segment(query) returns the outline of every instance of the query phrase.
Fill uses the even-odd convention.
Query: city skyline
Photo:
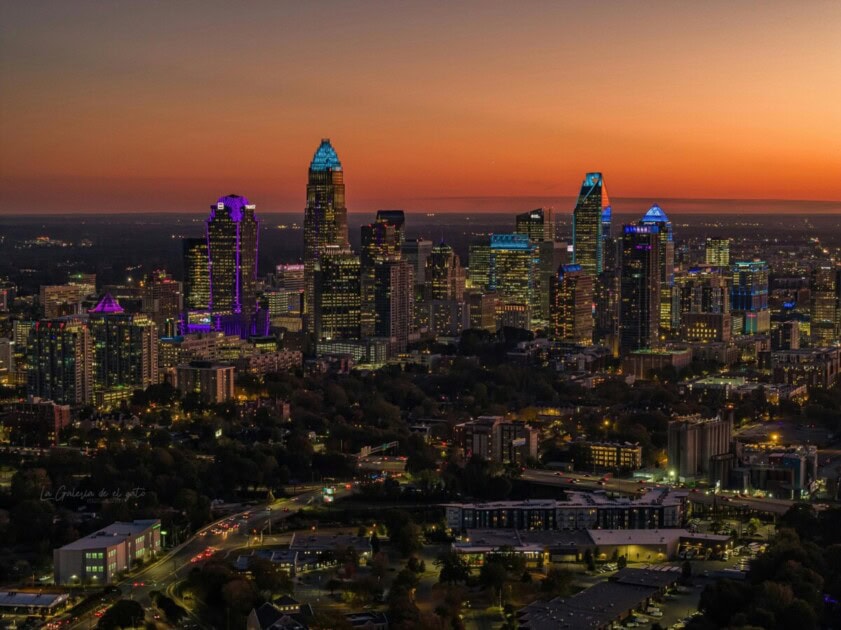
[[[841,22],[841,7],[815,2],[810,10],[779,4],[759,12],[750,7],[712,2],[697,10],[656,2],[632,8],[621,3],[582,5],[533,3],[531,12],[501,4],[386,8],[375,4],[300,6],[256,3],[247,14],[230,5],[131,6],[79,3],[7,4],[0,8],[0,79],[5,95],[0,106],[0,214],[201,211],[210,193],[241,190],[268,212],[295,212],[303,207],[304,160],[317,138],[330,137],[347,167],[348,212],[369,212],[387,206],[410,211],[508,211],[553,204],[557,213],[571,211],[582,172],[601,171],[611,183],[611,200],[619,206],[628,197],[664,204],[671,199],[766,199],[774,202],[686,203],[705,212],[841,212],[839,138],[838,85],[824,78],[837,73],[837,27]],[[215,46],[213,42],[247,32],[247,45]],[[597,46],[578,25],[594,21],[601,27]],[[321,78],[324,66],[333,68],[329,89]],[[686,211],[670,205],[669,215]]]

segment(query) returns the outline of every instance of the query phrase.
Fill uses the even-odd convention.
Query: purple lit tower
[[[217,203],[211,206],[211,213],[206,222],[210,284],[210,301],[209,308],[213,327],[231,334],[239,334],[243,337],[256,332],[257,311],[256,286],[258,239],[258,221],[255,215],[255,207],[244,197],[232,194],[220,198]]]

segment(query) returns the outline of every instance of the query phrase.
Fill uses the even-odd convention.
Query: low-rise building
[[[70,424],[71,417],[69,405],[60,405],[50,401],[34,398],[28,402],[7,404],[0,407],[0,441],[5,441],[12,444],[33,447],[46,447],[58,444],[59,434],[62,429]]]
[[[176,373],[176,381],[174,385],[185,394],[197,394],[200,401],[206,404],[215,404],[225,402],[234,398],[235,369],[233,366],[205,361],[193,361],[189,364],[178,366]]]
[[[583,471],[589,470],[598,471],[635,470],[642,468],[642,448],[639,444],[606,442],[577,441],[570,444],[570,451],[575,469]]]
[[[447,527],[455,531],[474,529],[512,528],[526,530],[639,529],[676,528],[684,523],[686,515],[685,510],[687,493],[671,491],[667,488],[649,490],[637,498],[610,498],[604,493],[566,493],[566,500],[541,500],[507,501],[445,505]]]
[[[652,348],[633,351],[628,354],[623,361],[623,372],[641,380],[650,379],[653,372],[658,372],[666,368],[672,368],[678,373],[690,365],[692,358],[692,349],[688,348],[679,349],[665,348]]]
[[[833,385],[841,372],[841,348],[831,347],[776,351],[771,353],[771,369],[775,383],[781,383],[821,388],[827,388]]]
[[[161,550],[161,520],[138,520],[131,522],[117,522],[53,551],[55,584],[107,584],[115,581],[119,573],[130,570],[139,564],[153,558]]]

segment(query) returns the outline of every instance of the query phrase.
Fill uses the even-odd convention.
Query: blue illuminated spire
[[[659,205],[655,203],[651,206],[642,219],[642,223],[668,223],[669,221],[668,217]]]
[[[321,143],[314,155],[313,159],[310,166],[310,170],[315,172],[334,171],[342,171],[342,166],[336,152],[332,146],[329,139],[322,139]]]

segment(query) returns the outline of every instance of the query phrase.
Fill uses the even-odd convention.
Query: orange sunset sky
[[[601,170],[613,197],[733,199],[841,200],[841,2],[606,2],[350,2],[82,2],[0,2],[0,215],[52,212],[203,212],[221,193],[240,192],[266,211],[303,211],[307,165],[322,136],[331,138],[344,165],[350,211],[366,211],[382,207],[445,211],[484,208],[519,206],[516,198],[564,198],[576,195],[585,171]]]

